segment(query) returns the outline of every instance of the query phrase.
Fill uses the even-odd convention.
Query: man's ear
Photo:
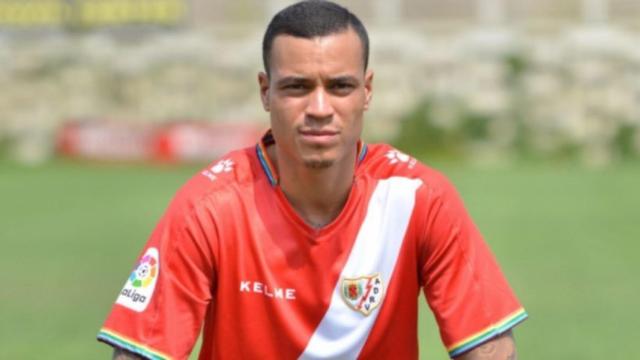
[[[373,80],[374,74],[372,70],[368,70],[365,74],[364,82],[365,94],[365,99],[364,110],[368,110],[370,102],[371,102],[373,89]]]
[[[260,95],[264,110],[268,112],[270,111],[269,102],[270,93],[270,89],[269,84],[270,86],[269,76],[264,72],[260,72],[258,75],[258,81],[260,89]]]

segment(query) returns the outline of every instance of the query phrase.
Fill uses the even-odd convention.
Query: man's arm
[[[456,360],[516,360],[517,358],[515,343],[512,332],[509,331],[472,350],[456,358]]]
[[[139,356],[124,350],[117,348],[116,348],[113,353],[112,360],[142,360],[143,358]]]

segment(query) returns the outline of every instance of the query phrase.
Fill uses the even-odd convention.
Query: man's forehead
[[[301,75],[308,71],[321,69],[345,75],[356,72],[364,73],[363,47],[357,34],[351,29],[345,29],[344,31],[311,38],[305,38],[284,34],[280,34],[274,38],[271,54],[271,72],[277,72],[284,76],[292,75],[297,73]]]

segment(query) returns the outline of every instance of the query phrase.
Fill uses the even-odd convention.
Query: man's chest
[[[257,202],[255,207],[246,206],[243,213],[226,219],[234,224],[229,232],[222,233],[218,252],[215,303],[220,327],[230,331],[241,331],[238,326],[251,333],[251,339],[267,339],[273,330],[288,339],[293,339],[291,351],[303,351],[309,354],[324,353],[328,348],[337,345],[327,339],[352,339],[339,347],[348,357],[360,352],[385,303],[390,301],[391,307],[415,304],[415,295],[399,302],[396,294],[401,288],[408,294],[418,292],[415,247],[410,231],[416,190],[420,184],[418,180],[401,179],[383,183],[343,212],[336,222],[317,232],[311,231],[276,204],[267,205]],[[233,326],[225,321],[233,317]]]

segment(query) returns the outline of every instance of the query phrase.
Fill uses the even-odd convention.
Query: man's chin
[[[304,149],[309,151],[301,151],[300,155],[300,159],[305,167],[309,169],[325,169],[330,167],[335,164],[336,157],[332,149],[324,148],[317,148],[313,149]]]
[[[328,168],[332,166],[334,162],[334,160],[330,159],[305,159],[304,162],[305,167],[306,167],[310,169],[324,169]]]

